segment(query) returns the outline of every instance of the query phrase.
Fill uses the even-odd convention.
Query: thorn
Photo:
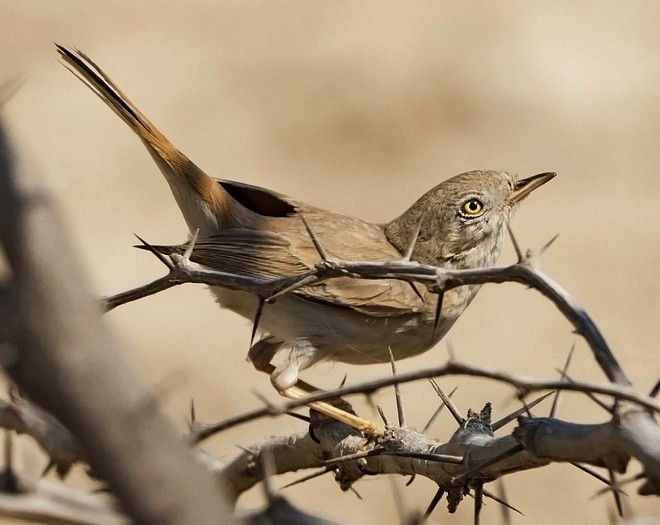
[[[423,453],[399,451],[392,451],[390,452],[383,450],[377,455],[400,457],[415,459],[432,462],[443,463],[448,463],[454,465],[461,465],[464,460],[464,456],[457,456],[432,453]]]
[[[415,282],[409,281],[408,283],[416,295],[422,302],[424,301],[424,297],[418,289]]]
[[[444,409],[447,406],[443,403],[436,409],[434,413],[428,421],[422,431],[423,434],[426,434],[431,425]],[[448,396],[450,399],[457,390],[459,386],[456,386],[449,394]]]
[[[13,441],[11,431],[5,429],[4,434],[4,459],[5,467],[0,473],[0,492],[6,493],[17,494],[21,492],[20,484],[13,467]]]
[[[568,369],[570,365],[575,348],[575,343],[573,343],[566,360],[563,368],[560,375],[560,381],[565,382],[566,380]],[[549,417],[554,417],[558,406],[560,395],[560,391],[557,389],[550,412]]]
[[[623,510],[622,506],[621,495],[616,477],[616,475],[613,470],[609,467],[608,472],[610,480],[610,484],[612,488],[612,494],[614,498],[615,504],[619,517],[623,518]]]
[[[506,511],[510,509],[514,511],[521,515],[524,515],[520,510],[514,507],[505,501],[503,497],[500,497],[484,489],[484,496],[488,498],[493,500],[498,503],[503,507],[503,514],[509,515],[510,514]],[[510,517],[502,519],[506,525],[511,524]],[[503,478],[499,478],[498,482],[499,481]]]
[[[187,244],[186,249],[184,252],[183,257],[184,259],[189,260],[192,253],[195,245],[197,241],[199,232],[199,228],[197,228],[191,237]]]
[[[399,427],[405,427],[406,425],[405,416],[401,394],[400,387],[401,386],[397,383],[394,384],[395,399],[397,411]],[[388,346],[388,350],[390,359],[392,374],[395,377],[397,374],[396,366],[391,346]]]
[[[283,413],[295,419],[297,419],[307,423],[310,423],[311,420],[309,416],[305,416],[305,415],[290,411],[287,411]]]
[[[248,454],[252,457],[255,457],[255,451],[249,448],[239,444],[235,444],[234,446],[235,446],[240,450],[247,454]]]
[[[378,447],[367,451],[363,451],[336,457],[329,459],[325,461],[326,466],[329,466],[354,460],[368,457],[379,456],[385,454],[385,449],[382,447]]]
[[[437,506],[445,492],[442,488],[438,488],[438,489],[432,499],[423,516],[423,521],[426,521],[430,516]]]
[[[620,487],[624,485],[632,483],[646,478],[645,472],[641,472],[623,480],[619,480],[617,484]],[[599,490],[594,494],[594,497],[605,494],[605,493],[610,492],[611,488],[609,485],[607,487]],[[619,487],[619,492],[625,496],[629,495]]]
[[[453,345],[451,341],[447,341],[447,347],[448,361],[449,363],[454,362],[455,362],[455,353]]]
[[[249,346],[249,348],[252,348],[258,329],[259,322],[260,322],[264,307],[264,300],[262,297],[258,297],[259,301],[256,309],[254,318]]]
[[[653,398],[657,397],[658,394],[660,390],[660,379],[659,379],[649,393],[649,397]]]
[[[342,388],[346,383],[347,379],[347,374],[345,374],[342,379],[340,383],[338,388]]]
[[[25,83],[26,79],[24,78],[14,78],[7,80],[3,80],[3,82],[0,86],[0,107],[5,106],[16,94],[22,87]]]
[[[519,245],[510,225],[511,224],[507,224],[507,228],[517,259],[517,263],[520,264],[524,262],[525,258],[523,255]]]
[[[271,481],[276,474],[276,470],[274,458],[272,452],[272,450],[266,447],[262,451],[259,456],[260,464],[263,475],[262,484],[263,482],[264,494],[268,502],[272,503],[275,492],[274,492]]]
[[[497,421],[491,425],[491,429],[495,431],[501,428],[512,421],[516,420],[521,414],[528,412],[532,408],[540,403],[548,397],[552,395],[555,392],[549,392],[541,396],[522,408],[518,409]]]
[[[585,391],[584,394],[595,403],[610,414],[614,416],[614,412],[613,408],[599,399],[591,392]],[[570,377],[571,376],[566,375],[565,378],[567,382],[572,383],[577,382]]]
[[[415,481],[417,474],[412,474],[414,475],[411,475],[409,480],[406,482],[405,487],[407,487],[409,486]]]
[[[608,486],[608,490],[610,490],[611,486],[610,480],[601,475],[597,472],[583,465],[576,462],[570,461],[569,463],[576,468],[586,473],[601,482]]]
[[[432,340],[435,341],[437,332],[437,328],[439,324],[443,303],[444,295],[444,291],[440,293],[439,292],[438,296],[434,318],[434,322],[432,334]]]
[[[659,379],[649,393],[649,398],[653,398],[657,397],[658,393],[660,390],[660,379]],[[652,417],[654,412],[649,409],[647,411]]]
[[[337,469],[334,468],[325,467],[327,468],[322,469],[318,471],[302,477],[287,484],[279,488],[281,489],[285,489],[310,480],[324,475]]]
[[[328,260],[327,254],[324,249],[320,243],[316,235],[311,228],[309,224],[301,212],[298,212],[298,216],[299,215],[308,234],[313,243],[316,250],[323,262]]]
[[[386,427],[389,427],[389,423],[386,417],[382,408],[383,407],[381,407],[377,405],[376,407],[379,414],[382,420]]]
[[[349,489],[358,499],[362,501],[363,499],[359,492],[352,486],[350,486]]]
[[[195,424],[197,420],[196,416],[196,412],[195,408],[194,399],[191,399],[190,406],[190,426],[194,425]]]
[[[173,270],[175,266],[171,260],[166,257],[161,253],[153,246],[136,234],[134,234],[136,238],[140,241],[141,244],[161,261],[168,269]]]
[[[422,221],[420,218],[414,230],[409,244],[402,260],[405,261],[410,261],[413,252],[421,229]]]
[[[436,393],[450,412],[457,423],[460,425],[465,422],[465,418],[460,412],[451,400],[449,396],[447,396],[434,379],[428,379]]]
[[[474,466],[452,480],[452,484],[459,486],[465,483],[472,475],[477,473],[481,470],[498,462],[514,455],[524,450],[524,447],[520,444],[516,444],[510,448],[496,455],[480,464]]]
[[[56,466],[54,461],[51,459],[46,466],[42,472],[40,477],[44,477]]]
[[[266,407],[272,410],[275,406],[271,401],[264,396],[264,395],[257,391],[252,391],[253,395]]]
[[[474,525],[479,525],[480,520],[480,516],[483,505],[483,482],[478,482],[474,487],[474,499],[475,503],[474,510]]]
[[[519,392],[518,399],[521,403],[523,407],[521,414],[524,413],[530,418],[534,418],[535,416],[531,413],[531,409],[532,407],[528,404],[524,398],[525,393]]]
[[[560,234],[558,233],[547,242],[539,251],[539,257],[543,255],[554,242],[556,241]]]
[[[317,270],[315,269],[299,276],[302,278],[296,280],[294,283],[274,293],[270,296],[265,299],[265,302],[269,304],[273,303],[280,297],[305,286],[317,280]]]

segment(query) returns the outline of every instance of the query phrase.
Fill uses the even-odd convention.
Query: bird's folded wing
[[[198,240],[191,255],[192,261],[214,270],[265,279],[274,279],[302,274],[313,268],[320,258],[305,230],[290,230],[285,234],[270,231],[241,229],[229,229],[215,235]],[[428,305],[420,297],[410,283],[391,279],[385,280],[373,280],[338,277],[301,288],[292,293],[303,299],[356,310],[372,316],[387,317],[410,314],[429,309]],[[359,260],[393,260],[395,254],[390,255],[377,244],[370,249],[362,247]],[[156,246],[161,253],[183,252],[186,246]],[[330,256],[336,256],[336,242],[343,244],[351,240],[345,240],[328,243],[334,250],[329,251]],[[369,259],[370,252],[374,258]]]

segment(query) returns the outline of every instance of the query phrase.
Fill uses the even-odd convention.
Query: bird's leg
[[[287,361],[281,366],[275,367],[270,361],[284,344],[271,338],[265,338],[258,342],[249,349],[248,357],[256,369],[269,374],[272,383],[281,396],[291,399],[300,399],[321,391],[321,390],[299,379],[298,374],[299,370],[309,364],[305,358],[305,348],[298,346],[291,349]],[[351,407],[339,397],[333,403],[322,401],[308,403],[309,407],[331,418],[344,423],[368,436],[382,435],[383,429],[374,423],[358,416],[340,407]]]
[[[311,408],[335,420],[343,423],[357,430],[366,436],[371,437],[379,436],[383,434],[383,429],[376,424],[366,419],[360,417],[348,411],[323,401],[311,402],[307,405]],[[290,399],[300,399],[310,395],[306,388],[310,388],[316,392],[320,391],[309,384],[299,381],[297,383],[283,390],[277,390],[281,395]],[[304,385],[304,388],[299,385]]]

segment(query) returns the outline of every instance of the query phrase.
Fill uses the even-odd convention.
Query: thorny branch
[[[349,276],[362,279],[397,279],[425,284],[441,293],[452,288],[472,284],[515,282],[534,288],[550,300],[573,326],[576,332],[584,337],[600,367],[611,382],[627,386],[631,384],[594,322],[583,308],[571,295],[539,269],[533,254],[529,254],[514,265],[502,267],[455,270],[446,269],[406,260],[383,262],[339,261],[322,258],[314,269],[296,276],[270,280],[259,279],[205,269],[184,257],[176,255],[172,256],[172,264],[168,264],[169,271],[168,275],[143,287],[110,297],[105,300],[107,310],[180,284],[193,283],[222,286],[230,289],[250,292],[270,302],[284,291],[289,293],[303,286],[341,276]]]
[[[405,260],[382,263],[322,260],[305,274],[269,281],[209,271],[190,262],[186,255],[161,259],[169,269],[168,275],[143,287],[106,299],[106,310],[188,281],[248,291],[267,301],[311,283],[346,275],[366,279],[397,279],[425,284],[439,293],[466,284],[517,282],[533,288],[549,298],[586,341],[611,384],[606,385],[559,381],[537,381],[454,362],[432,369],[310,395],[304,399],[274,405],[213,425],[195,425],[191,441],[200,441],[216,432],[259,417],[279,414],[314,401],[358,393],[369,393],[394,384],[447,375],[467,375],[493,379],[513,386],[522,395],[547,389],[604,394],[616,400],[613,418],[603,424],[581,425],[550,418],[518,418],[518,427],[509,435],[495,437],[490,421],[490,408],[469,415],[445,443],[408,428],[392,426],[372,441],[350,428],[312,411],[310,432],[265,440],[252,446],[227,464],[198,452],[198,460],[222,482],[232,500],[269,475],[314,468],[333,473],[343,491],[365,475],[388,473],[425,476],[439,485],[437,499],[446,492],[449,511],[453,511],[467,493],[473,494],[480,509],[482,497],[489,495],[482,484],[507,474],[557,461],[581,462],[622,473],[631,457],[643,464],[641,494],[660,495],[660,433],[651,413],[660,411],[657,400],[636,393],[591,318],[566,291],[539,270],[531,254],[511,266],[473,270],[446,270]],[[66,242],[50,242],[34,227],[46,218],[54,240],[63,238],[56,216],[51,213],[47,196],[34,189],[34,180],[26,193],[16,186],[7,143],[0,139],[0,191],[5,207],[0,217],[0,235],[12,266],[12,279],[0,285],[0,310],[8,320],[0,332],[0,341],[23,346],[31,338],[31,352],[43,352],[33,367],[11,361],[10,368],[39,401],[61,417],[66,427],[45,412],[25,402],[0,403],[0,426],[30,435],[39,442],[63,475],[73,462],[90,460],[107,479],[132,516],[163,515],[174,495],[190,515],[205,517],[197,522],[217,520],[218,498],[202,498],[197,487],[187,506],[179,494],[153,494],[142,480],[153,480],[154,470],[165,476],[155,461],[138,468],[109,465],[97,459],[105,436],[80,429],[80,420],[94,427],[101,403],[77,406],[75,392],[89,392],[88,380],[78,374],[82,370],[66,369],[70,359],[65,347],[77,338],[76,326],[66,321],[65,309],[46,311],[39,304],[63,306],[52,293],[61,294],[75,277],[69,266],[52,278],[58,281],[59,291],[38,277],[53,271],[53,254],[63,250],[67,260]],[[123,523],[126,519],[115,509],[114,500],[83,502],[75,490],[62,499],[40,482],[28,492],[39,502],[50,499],[65,502],[64,511],[70,510],[70,521],[62,516],[63,508],[50,507],[48,517],[64,523]],[[57,402],[44,396],[44,361],[57,370],[71,370],[70,392],[59,383],[48,383],[49,392],[64,389]],[[10,516],[19,500],[6,493],[0,495],[0,512]],[[95,335],[87,332],[87,346],[101,336],[100,348],[112,346],[100,328]],[[144,429],[130,428],[126,418],[118,430],[140,434]],[[36,334],[40,330],[51,335],[51,350]],[[198,472],[182,460],[188,476],[198,476]],[[35,316],[22,307],[33,305],[42,314]],[[81,504],[93,517],[80,517]],[[30,507],[19,512],[48,514]],[[139,417],[128,417],[136,427],[142,424]],[[145,511],[145,493],[153,498]],[[76,311],[93,312],[92,308],[79,306]],[[50,350],[60,361],[48,361]],[[126,485],[129,475],[139,481]],[[155,429],[160,424],[147,414]],[[109,363],[111,352],[104,354],[105,364]],[[58,330],[70,330],[64,338]],[[112,425],[101,426],[107,434]],[[275,509],[275,496],[268,510]],[[80,365],[79,356],[70,363]],[[33,231],[35,240],[24,234]],[[316,520],[307,516],[305,524]]]
[[[259,409],[226,419],[219,423],[208,425],[198,425],[193,435],[194,442],[199,442],[217,433],[259,418],[280,415],[299,407],[306,406],[311,402],[328,400],[334,398],[357,394],[370,394],[386,387],[425,379],[458,375],[478,377],[489,379],[513,386],[521,396],[535,392],[551,390],[562,390],[576,392],[601,394],[628,401],[654,412],[660,412],[660,403],[656,399],[639,394],[629,387],[583,382],[572,382],[528,379],[505,372],[487,370],[481,367],[451,361],[438,367],[410,372],[326,391],[321,391],[299,399],[270,404]]]
[[[607,385],[569,381],[564,377],[559,381],[540,381],[523,378],[504,372],[487,370],[451,361],[437,368],[404,374],[325,392],[314,393],[302,399],[267,406],[211,425],[196,424],[192,434],[193,441],[198,442],[218,432],[260,417],[278,415],[309,403],[352,394],[370,394],[381,388],[421,379],[451,375],[472,375],[502,382],[515,387],[521,397],[532,392],[544,390],[559,390],[608,395],[618,402],[626,401],[639,408],[625,410],[621,406],[613,421],[620,422],[633,414],[640,414],[639,407],[649,411],[640,416],[643,421],[652,421],[651,413],[660,411],[660,404],[652,397],[644,396],[636,392],[591,318],[572,296],[540,270],[534,255],[530,252],[523,256],[518,248],[518,263],[505,267],[465,270],[448,270],[421,264],[405,259],[391,262],[362,262],[329,260],[312,231],[308,229],[321,259],[314,269],[300,275],[270,281],[249,279],[244,282],[235,276],[207,270],[191,262],[187,256],[173,256],[167,264],[171,273],[163,279],[178,284],[191,280],[208,284],[219,284],[235,289],[250,291],[268,302],[285,293],[289,293],[303,286],[340,276],[350,276],[363,279],[396,279],[425,284],[440,293],[452,288],[468,284],[517,282],[536,289],[551,301],[588,343],[597,362],[611,382]],[[637,457],[645,466],[648,481],[641,490],[657,493],[657,480],[660,476],[656,455],[627,446],[628,455],[624,454],[615,470],[620,470],[630,456]],[[565,423],[548,417],[545,425],[562,427]],[[519,430],[518,435],[530,450],[530,440],[522,438],[529,433]],[[118,305],[124,300],[120,296],[109,299],[109,304]],[[556,460],[568,460],[560,455],[549,455]],[[657,436],[657,425],[650,425],[653,429]],[[542,428],[541,422],[536,421],[536,428]],[[569,432],[568,439],[576,437]],[[191,242],[187,254],[193,247]],[[603,464],[596,461],[591,464]]]

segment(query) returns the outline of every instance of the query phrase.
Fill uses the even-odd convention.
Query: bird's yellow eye
[[[461,207],[461,214],[468,217],[474,217],[478,216],[482,214],[484,209],[484,205],[482,201],[476,198],[472,198],[463,203]]]

